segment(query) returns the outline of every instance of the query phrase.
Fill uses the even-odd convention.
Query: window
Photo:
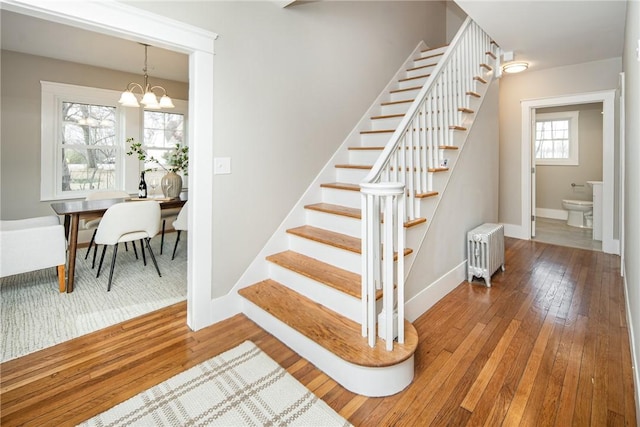
[[[124,118],[117,104],[118,93],[113,91],[47,82],[42,82],[42,112],[41,163],[41,200],[65,199],[85,197],[91,190],[124,189],[124,171],[122,133]]]
[[[176,108],[169,112],[153,110],[144,111],[138,108],[123,108],[117,102],[121,93],[117,91],[42,81],[41,134],[41,201],[48,200],[83,198],[95,190],[116,189],[135,193],[138,185],[140,171],[144,168],[157,168],[156,164],[142,165],[135,156],[127,156],[126,138],[131,137],[143,142],[150,155],[164,162],[168,153],[177,143],[186,144],[186,134],[188,103],[182,100],[173,99]],[[158,182],[165,172],[161,169],[155,173]],[[183,176],[183,187],[186,188],[186,180]]]
[[[155,111],[144,110],[144,134],[143,145],[149,156],[156,158],[162,165],[166,165],[169,152],[175,148],[176,144],[185,145],[184,130],[184,115],[180,113]],[[154,163],[145,164],[145,168],[153,168],[158,166]]]
[[[60,188],[62,192],[70,192],[101,189],[112,189],[116,188],[115,160],[118,156],[119,152],[115,137],[116,107],[68,102],[62,102],[62,138],[60,142],[62,169]]]
[[[571,112],[536,114],[535,133],[535,154],[536,164],[541,165],[579,165],[578,132],[578,111]]]

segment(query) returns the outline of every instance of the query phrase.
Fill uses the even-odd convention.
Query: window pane
[[[183,132],[184,126],[184,117],[182,114],[151,111],[144,111],[144,146],[148,147],[167,148],[172,148],[177,144],[183,144],[184,140],[184,136]]]
[[[62,191],[81,191],[103,189],[111,189],[115,188],[115,159],[116,149],[106,149],[80,148],[78,149],[62,148]]]
[[[97,146],[113,146],[116,144],[115,131],[115,107],[65,102],[62,103],[63,121],[62,144],[74,145]]]
[[[536,139],[535,143],[536,151],[536,158],[541,159],[568,159],[570,156],[570,137],[569,133],[570,119],[562,119],[560,120],[548,120],[536,122]]]

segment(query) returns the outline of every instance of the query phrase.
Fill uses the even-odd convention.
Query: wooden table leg
[[[68,242],[69,246],[69,257],[68,261],[69,265],[67,274],[68,276],[66,288],[66,292],[69,293],[73,292],[74,281],[75,271],[75,265],[77,248],[77,244],[79,223],[80,214],[71,214],[71,220],[69,238]]]

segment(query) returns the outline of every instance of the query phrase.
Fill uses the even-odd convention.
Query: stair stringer
[[[386,100],[391,90],[397,86],[398,80],[404,76],[416,57],[420,56],[421,51],[430,48],[421,40],[379,94],[334,154],[327,162],[266,243],[228,293],[221,297],[213,299],[211,303],[212,323],[218,322],[242,312],[243,306],[243,300],[238,294],[238,290],[251,285],[267,277],[269,271],[269,267],[266,256],[289,249],[289,239],[286,230],[297,226],[305,222],[305,205],[314,203],[321,199],[322,189],[320,184],[335,181],[335,164],[349,163],[349,147],[353,145],[360,145],[360,132],[368,129],[368,124],[371,116],[377,114],[381,103]]]

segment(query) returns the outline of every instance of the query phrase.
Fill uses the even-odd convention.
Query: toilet
[[[592,218],[593,206],[593,201],[575,200],[563,200],[562,203],[563,208],[568,211],[568,217],[567,224],[570,226],[584,228],[592,228],[592,221],[587,221],[586,218]]]

